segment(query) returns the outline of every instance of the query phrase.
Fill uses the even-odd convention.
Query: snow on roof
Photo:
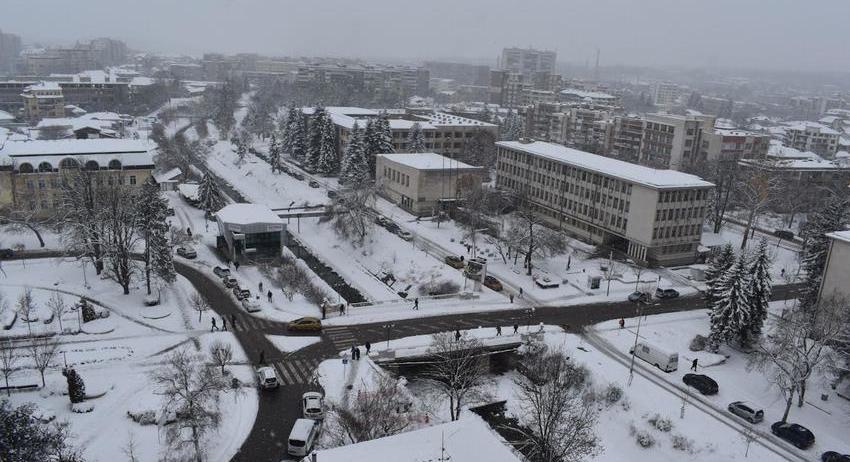
[[[0,111],[0,121],[4,121],[13,120],[16,118],[13,115],[5,111],[1,110]]]
[[[199,196],[198,196],[200,185],[196,183],[181,183],[177,185],[177,189],[180,194],[186,198],[190,200],[197,201]]]
[[[215,214],[221,221],[229,224],[246,225],[258,223],[283,223],[283,220],[268,207],[264,205],[256,204],[247,204],[240,203],[236,204],[231,204],[224,207]]]
[[[431,152],[427,153],[408,153],[382,154],[377,156],[399,164],[420,170],[469,169],[479,170],[480,168]]]
[[[13,157],[46,156],[75,156],[108,155],[120,154],[124,160],[127,155],[136,154],[140,160],[150,159],[151,153],[155,146],[150,142],[143,140],[117,139],[66,139],[64,140],[38,140],[7,142],[0,151],[0,155],[7,155]]]
[[[476,415],[469,415],[459,420],[351,445],[317,451],[317,460],[323,462],[377,461],[410,462],[445,460],[450,459],[454,462],[471,462],[476,461],[499,462],[520,462],[520,458],[497,436],[481,418]]]
[[[360,116],[378,116],[380,112],[375,110],[357,107],[346,107],[330,106],[328,107],[324,107],[325,112],[329,114],[355,117]],[[303,114],[307,115],[311,115],[315,113],[315,107],[304,107],[301,109]]]
[[[494,127],[496,126],[493,124],[455,115],[441,112],[437,112],[426,115],[426,116],[429,123],[435,126],[471,126]]]
[[[822,158],[813,152],[804,152],[792,147],[783,146],[779,141],[774,140],[770,143],[767,155],[769,157],[787,159],[808,159],[819,160]]]
[[[715,126],[714,132],[723,136],[765,136],[760,134],[750,131],[733,128],[720,128]]]
[[[792,122],[788,123],[788,129],[791,130],[805,131],[808,130],[818,130],[822,134],[835,135],[839,135],[839,132],[821,123],[816,122],[804,121],[799,122]]]
[[[672,170],[655,169],[582,151],[557,144],[537,141],[529,143],[524,143],[516,141],[502,141],[495,143],[500,146],[548,158],[555,161],[604,174],[616,178],[654,188],[699,187],[710,187],[715,185],[694,175]]]
[[[58,82],[46,81],[41,81],[28,86],[24,90],[59,90],[61,89]]]
[[[845,170],[849,167],[839,162],[825,160],[816,155],[815,158],[793,158],[778,160],[741,159],[742,163],[755,166],[762,165],[768,168],[799,170]]]
[[[605,99],[616,100],[617,98],[616,96],[601,92],[588,91],[572,88],[567,89],[563,89],[560,93],[565,96],[573,96],[582,99],[586,98],[597,99]]]
[[[177,177],[183,173],[180,168],[175,167],[165,172],[159,173],[154,176],[154,180],[155,179],[157,183],[170,182],[176,181]]]
[[[842,231],[834,232],[826,234],[828,238],[829,237],[835,239],[844,241],[850,243],[850,230],[846,231]]]

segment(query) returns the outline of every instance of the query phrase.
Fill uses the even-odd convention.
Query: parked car
[[[783,240],[793,240],[795,236],[793,232],[786,230],[780,230],[778,229],[773,232],[774,236],[775,236]]]
[[[217,266],[215,266],[213,270],[214,274],[219,277],[223,279],[229,276],[230,276],[230,272],[229,268]]]
[[[826,451],[821,456],[821,462],[850,462],[850,455],[846,454],[841,454],[837,452],[833,451]]]
[[[303,394],[302,401],[303,414],[305,418],[314,419],[324,419],[324,407],[322,394],[317,392],[308,392]]]
[[[733,414],[745,419],[753,424],[762,422],[764,418],[764,414],[763,410],[757,408],[750,403],[743,401],[736,401],[728,404],[728,410]]]
[[[635,303],[648,303],[651,299],[650,294],[643,292],[636,291],[632,293],[628,296],[628,301]]]
[[[233,277],[229,276],[225,276],[222,280],[226,288],[233,288],[238,287],[238,281]]]
[[[490,289],[498,292],[503,290],[503,287],[500,281],[492,276],[488,275],[484,277],[483,285],[486,287],[490,288]]]
[[[291,174],[291,171],[287,166],[283,165],[279,165],[278,168],[278,170],[286,174]]]
[[[261,389],[274,389],[278,388],[280,384],[275,371],[272,367],[264,366],[266,367],[261,367],[256,370],[258,385]]]
[[[287,329],[291,331],[321,331],[322,327],[321,322],[318,318],[310,317],[304,317],[289,322],[287,325]]]
[[[249,294],[248,298],[241,299],[241,303],[243,308],[247,312],[251,313],[261,311],[261,307],[258,301],[249,297],[251,296]]]
[[[457,269],[463,269],[465,266],[465,261],[463,256],[448,255],[444,258],[444,262],[451,267]]]
[[[789,442],[800,449],[806,449],[812,446],[815,441],[815,436],[811,431],[801,425],[795,423],[781,422],[776,422],[771,425],[771,432],[775,435],[784,440]]]
[[[386,227],[387,225],[391,223],[391,221],[385,217],[381,215],[377,215],[375,218],[375,223],[381,226]]]
[[[402,239],[406,241],[412,241],[413,239],[413,234],[407,231],[403,230],[399,230],[396,234]]]
[[[651,364],[665,372],[671,372],[677,370],[678,366],[678,353],[663,348],[645,341],[636,343],[635,348],[630,349],[629,353]]]
[[[333,190],[328,190],[327,193],[327,197],[331,199],[333,199],[337,197],[338,195],[337,191]]]
[[[308,184],[310,187],[314,188],[318,188],[320,187],[320,183],[318,181],[314,180],[310,180]]]
[[[299,459],[306,456],[310,453],[319,433],[321,426],[320,422],[315,420],[302,418],[296,420],[288,439],[287,451],[289,455],[298,456]]]
[[[660,299],[664,299],[673,298],[679,297],[679,292],[674,289],[666,288],[668,289],[657,288],[655,293],[655,297]]]
[[[167,210],[167,216],[175,216],[175,212],[174,208],[170,207],[168,207]]]
[[[559,283],[551,280],[548,276],[535,276],[534,281],[537,286],[544,289],[551,288],[555,288],[559,287]]]
[[[193,248],[185,246],[179,246],[176,251],[177,255],[189,259],[193,259],[197,257],[197,253]]]
[[[400,227],[395,223],[387,219],[385,219],[386,221],[384,225],[383,226],[389,231],[393,233],[397,233],[400,231]]]
[[[718,383],[706,375],[700,374],[694,374],[690,373],[684,375],[682,380],[685,384],[694,388],[702,394],[705,395],[712,395],[717,393],[719,389]]]
[[[303,180],[304,178],[304,177],[300,172],[294,171],[290,173],[292,177],[298,180]]]
[[[232,291],[234,295],[240,301],[251,297],[251,294],[250,290],[241,288],[237,285],[237,286],[233,287]]]
[[[0,249],[0,258],[8,259],[13,257],[15,253],[13,249],[6,248],[4,249]]]

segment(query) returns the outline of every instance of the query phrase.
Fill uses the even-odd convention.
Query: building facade
[[[821,300],[831,297],[836,297],[845,301],[850,300],[850,267],[850,231],[840,231],[827,234],[830,239],[830,244],[822,282],[819,294],[819,299]]]
[[[537,72],[543,72],[554,73],[557,55],[555,51],[550,51],[538,50],[531,48],[519,48],[514,47],[503,49],[500,62],[500,69],[508,70],[530,76]]]
[[[230,204],[217,211],[215,215],[219,231],[217,238],[217,248],[225,255],[228,260],[237,262],[254,261],[258,259],[275,258],[281,255],[282,247],[286,242],[286,225],[281,218],[266,206],[257,204]]]
[[[593,243],[606,245],[624,252],[637,261],[659,265],[691,264],[697,258],[703,223],[709,204],[709,197],[714,185],[695,176],[670,170],[657,170],[549,143],[527,141],[497,142],[497,171],[496,184],[498,188],[525,195],[531,205],[549,224]]]
[[[703,160],[701,156],[701,143],[702,133],[713,131],[715,117],[707,115],[690,115],[686,116],[669,114],[647,114],[645,118],[643,139],[641,149],[640,163],[654,167],[680,170]]]
[[[734,129],[714,129],[701,132],[701,159],[710,161],[735,162],[741,159],[762,159],[766,157],[770,146],[770,139],[769,135]]]
[[[61,87],[55,82],[42,82],[25,87],[20,96],[23,102],[23,114],[25,118],[32,121],[47,117],[63,117],[65,114],[65,101]]]
[[[376,156],[376,178],[381,186],[381,193],[390,200],[411,213],[418,216],[433,215],[441,209],[440,201],[456,201],[462,197],[464,190],[469,190],[480,185],[486,174],[485,169],[469,165],[435,153],[407,153],[405,154],[384,154]]]
[[[0,73],[7,73],[11,74],[16,72],[17,64],[22,48],[22,44],[20,36],[13,34],[0,31]]]
[[[793,202],[777,201],[772,205],[778,212],[788,212],[794,210],[813,210],[818,208],[827,197],[834,195],[846,195],[850,182],[850,164],[834,161],[827,161],[816,157],[803,159],[743,159],[738,162],[738,166],[745,175],[751,175],[762,173],[785,191],[793,193]]]
[[[788,127],[785,131],[783,145],[802,151],[810,151],[827,158],[832,158],[838,150],[840,136],[839,132],[825,125],[817,123],[804,123]]]

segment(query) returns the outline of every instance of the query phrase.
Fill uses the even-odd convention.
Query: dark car
[[[846,454],[841,454],[837,452],[833,451],[826,451],[821,456],[821,462],[850,462],[850,455]]]
[[[784,440],[789,442],[800,449],[805,449],[811,447],[815,441],[815,436],[810,430],[796,423],[781,422],[777,422],[771,425],[771,432],[775,435]]]
[[[628,301],[635,303],[647,303],[651,300],[651,296],[648,293],[635,291],[628,296]]]
[[[740,417],[745,419],[754,424],[763,421],[764,415],[763,410],[757,408],[750,403],[743,401],[736,401],[728,404],[728,410],[732,413]]]
[[[299,172],[293,171],[291,174],[292,177],[298,180],[303,180],[304,178],[304,176]]]
[[[328,190],[327,193],[327,197],[331,199],[338,197],[338,195],[337,191],[332,190]]]
[[[777,237],[783,240],[793,240],[794,238],[794,233],[790,231],[786,230],[782,230],[776,229],[773,234]]]
[[[236,297],[240,301],[251,297],[251,293],[250,290],[241,288],[239,286],[235,286],[232,290],[233,293]]]
[[[318,188],[320,187],[320,183],[319,182],[315,180],[312,180],[308,183],[310,187],[314,188]]]
[[[498,292],[503,290],[503,287],[500,281],[493,276],[487,275],[484,280],[483,285],[489,288],[494,291]]]
[[[684,375],[682,380],[685,384],[698,390],[702,395],[712,395],[717,393],[719,389],[718,383],[706,375],[698,374],[693,374],[689,373]]]
[[[0,249],[0,258],[9,259],[7,258],[12,258],[15,254],[13,250],[8,248],[4,248],[6,249]]]
[[[449,255],[444,258],[444,262],[448,265],[456,269],[464,269],[465,265],[464,257],[462,256]]]
[[[655,297],[660,299],[664,299],[673,298],[679,297],[679,292],[674,289],[667,289],[657,288],[656,290]]]
[[[230,271],[228,268],[217,266],[215,266],[213,270],[214,274],[219,277],[222,278],[229,276],[230,276]]]
[[[395,223],[391,221],[389,221],[384,225],[387,230],[393,233],[397,233],[401,230],[399,226]]]

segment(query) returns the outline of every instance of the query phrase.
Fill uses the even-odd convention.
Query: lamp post
[[[638,320],[638,324],[635,333],[635,337],[631,354],[631,359],[630,364],[628,384],[630,386],[633,380],[633,376],[635,357],[636,350],[642,318],[640,313],[641,309],[640,304],[640,300],[636,304],[636,308]]]
[[[531,307],[530,309],[526,310],[526,314],[528,315],[527,322],[527,331],[530,332],[530,326],[532,322],[532,318],[533,318],[535,312],[535,308]]]
[[[389,348],[391,330],[396,325],[392,323],[388,323],[383,325],[387,332],[387,348]]]

